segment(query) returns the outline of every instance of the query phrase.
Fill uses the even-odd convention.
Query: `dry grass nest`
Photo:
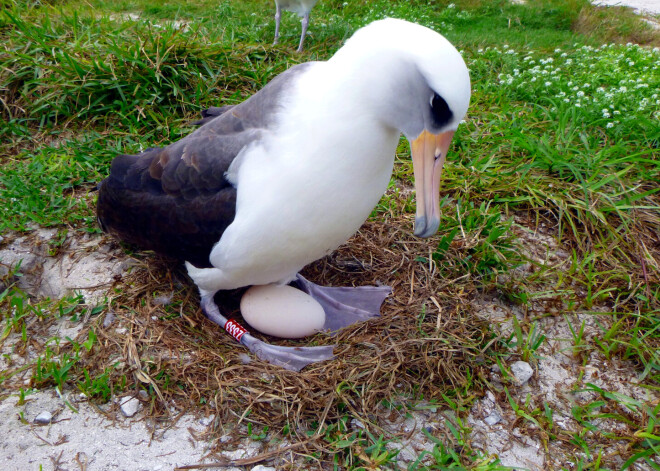
[[[287,426],[292,430],[317,429],[347,413],[375,424],[378,405],[384,400],[419,398],[442,401],[442,394],[448,394],[455,399],[484,365],[483,349],[490,339],[487,323],[474,314],[469,302],[474,289],[464,276],[460,281],[439,277],[431,264],[419,260],[431,258],[435,242],[418,239],[411,235],[412,221],[402,218],[386,223],[367,222],[357,235],[333,254],[307,267],[302,274],[312,281],[329,286],[390,285],[393,290],[381,309],[381,317],[344,329],[336,336],[321,334],[297,341],[286,341],[253,333],[265,341],[282,345],[335,345],[335,359],[306,367],[302,372],[291,372],[259,360],[202,314],[196,290],[179,265],[149,256],[115,287],[116,297],[110,306],[119,321],[104,329],[98,320],[99,344],[85,361],[100,372],[118,362],[125,366],[114,370],[113,375],[126,375],[130,387],[152,390],[152,414],[168,418],[173,404],[179,410],[196,410],[216,414],[222,424],[246,421],[269,426],[274,432]],[[241,323],[238,307],[240,291],[215,296],[220,308]],[[159,294],[174,292],[167,305],[156,303]],[[117,331],[118,324],[129,329]]]

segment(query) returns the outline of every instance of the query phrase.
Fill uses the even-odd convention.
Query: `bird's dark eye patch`
[[[436,93],[435,92],[430,102],[431,106],[431,112],[434,123],[436,127],[440,128],[450,122],[453,116],[453,114],[447,103],[441,96]]]

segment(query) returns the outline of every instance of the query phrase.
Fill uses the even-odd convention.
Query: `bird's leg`
[[[279,36],[280,25],[281,13],[281,9],[280,4],[276,2],[275,24],[275,36],[274,40],[273,45],[277,45],[278,44]]]
[[[303,17],[301,21],[302,25],[302,31],[299,46],[297,50],[297,52],[302,52],[303,48],[303,45],[306,34],[308,28],[309,20],[309,13],[308,13],[303,16]]]
[[[380,315],[380,308],[384,300],[391,292],[391,288],[386,286],[338,287],[325,287],[314,284],[298,274],[293,283],[304,292],[311,296],[320,303],[324,310],[326,315],[324,330],[336,331],[342,328]]]
[[[201,306],[206,317],[223,328],[238,341],[245,346],[259,358],[289,370],[298,371],[311,363],[332,359],[334,346],[304,347],[288,347],[271,345],[252,336],[241,326],[233,320],[229,320],[222,315],[212,295],[202,295]]]

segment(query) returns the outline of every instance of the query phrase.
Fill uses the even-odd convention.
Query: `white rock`
[[[263,465],[258,465],[254,467],[253,466],[252,471],[277,471],[276,468],[272,467],[268,467]]]
[[[136,414],[139,409],[141,404],[138,398],[132,397],[127,397],[120,400],[120,408],[125,417],[132,417]]]
[[[488,416],[484,420],[485,423],[491,426],[496,424],[500,422],[502,419],[501,415],[498,412],[494,411]]]
[[[34,423],[42,425],[46,425],[52,422],[52,414],[48,411],[43,411],[39,414],[38,414],[34,420]]]
[[[516,361],[511,365],[510,369],[512,374],[513,374],[519,385],[524,385],[532,377],[534,372],[530,365],[526,362],[522,361]]]
[[[357,428],[363,429],[365,428],[364,423],[357,419],[352,419],[351,424],[352,428],[356,429]]]

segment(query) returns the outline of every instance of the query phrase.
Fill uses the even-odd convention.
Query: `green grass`
[[[94,185],[106,175],[113,155],[171,142],[191,132],[188,123],[205,107],[240,102],[295,62],[328,59],[358,27],[388,15],[422,23],[444,33],[462,51],[471,70],[473,97],[468,119],[457,132],[442,184],[442,221],[435,251],[417,262],[436,266],[439,276],[456,279],[515,302],[532,315],[538,303],[568,312],[600,308],[598,341],[586,340],[580,325],[573,325],[574,354],[585,357],[592,351],[633,363],[646,387],[660,388],[660,253],[657,230],[660,225],[660,57],[658,39],[628,13],[606,14],[589,6],[587,0],[534,0],[523,6],[495,0],[485,1],[321,0],[314,11],[304,54],[293,54],[300,28],[296,16],[285,14],[281,44],[273,48],[272,2],[154,0],[26,2],[4,0],[0,15],[0,233],[30,231],[34,224],[70,231],[98,232],[94,212]],[[102,401],[127,384],[113,384],[110,371],[88,371],[83,358],[95,341],[90,337],[75,348],[52,343],[32,366],[34,386],[73,384],[90,397]],[[607,418],[629,425],[630,459],[647,460],[658,448],[658,410],[594,388],[603,400],[573,411],[583,431],[568,438],[594,462],[600,453],[585,436],[604,405],[621,404],[645,418],[631,423],[625,413]],[[352,431],[340,422],[325,430],[325,442],[335,451],[336,466],[357,469],[389,465],[395,458],[381,437]],[[0,298],[5,334],[25,332],[25,321],[78,306],[73,300],[41,302],[28,298],[9,281]],[[434,464],[426,467],[417,462],[411,469],[440,469],[463,466],[473,469],[497,469],[499,465],[470,451],[463,430],[456,428],[453,449],[440,442],[428,456]],[[403,198],[399,188],[413,181],[407,146],[402,141],[390,190],[371,216],[378,220],[414,211],[412,197]],[[568,260],[556,265],[531,262],[520,250],[517,233],[543,227],[569,252]],[[503,346],[532,361],[544,339],[533,316],[517,324]],[[547,409],[511,403],[517,415],[555,437],[560,434]],[[516,269],[527,261],[533,268],[523,277]],[[642,46],[625,43],[630,39],[646,42]]]

